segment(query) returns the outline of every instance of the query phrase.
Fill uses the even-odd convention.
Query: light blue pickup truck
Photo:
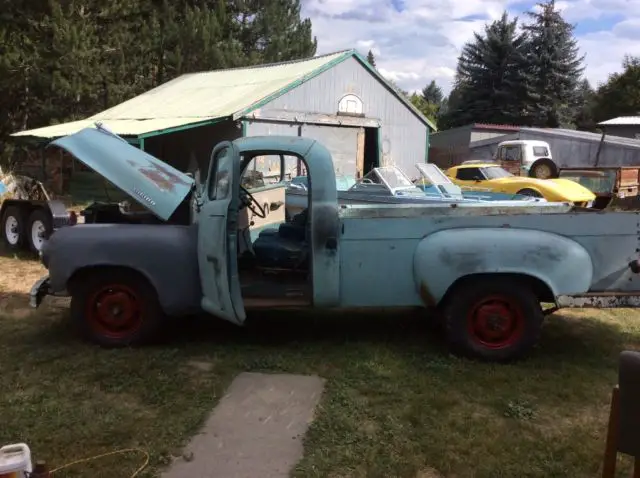
[[[44,245],[41,258],[49,273],[31,288],[31,305],[36,308],[47,294],[71,296],[71,318],[89,339],[106,346],[133,345],[153,340],[167,317],[201,312],[242,325],[249,310],[280,308],[348,309],[419,308],[435,310],[453,352],[485,360],[502,361],[519,358],[530,352],[539,339],[544,315],[562,307],[636,307],[640,302],[640,216],[636,212],[608,213],[571,207],[564,203],[512,206],[467,207],[463,204],[403,204],[339,205],[331,155],[323,145],[307,137],[251,137],[218,144],[212,152],[208,176],[202,190],[194,188],[194,179],[104,130],[89,128],[53,142],[108,179],[163,221],[170,221],[179,209],[190,211],[190,224],[81,224],[58,229]],[[285,223],[281,200],[256,198],[265,190],[249,190],[243,178],[251,163],[274,157],[284,179],[286,158],[296,158],[304,163],[309,180],[308,209]],[[259,226],[260,230],[253,241],[250,228]],[[544,312],[541,303],[552,303],[556,306]],[[273,195],[279,186],[277,182],[268,192]]]

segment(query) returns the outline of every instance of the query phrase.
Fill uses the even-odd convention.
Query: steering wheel
[[[240,199],[243,204],[256,216],[260,218],[266,218],[267,214],[265,210],[262,206],[249,191],[242,186],[240,186]]]

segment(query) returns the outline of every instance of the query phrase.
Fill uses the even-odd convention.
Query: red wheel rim
[[[105,337],[116,339],[127,338],[136,332],[142,326],[142,308],[136,292],[125,285],[113,284],[102,287],[92,294],[87,304],[87,311],[86,315],[91,326],[96,332]]]
[[[475,342],[490,349],[500,349],[514,345],[522,336],[524,329],[524,316],[521,309],[517,303],[509,298],[501,295],[494,295],[479,300],[470,310],[468,316],[468,327],[470,335]]]

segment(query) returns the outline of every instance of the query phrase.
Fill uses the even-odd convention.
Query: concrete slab
[[[188,461],[183,458],[176,460],[168,472],[163,474],[163,478],[285,478],[302,456],[303,450],[302,439],[313,418],[315,408],[321,396],[324,386],[324,380],[316,376],[306,376],[278,374],[242,373],[236,377],[206,423],[202,432],[195,436],[187,447],[184,454]]]

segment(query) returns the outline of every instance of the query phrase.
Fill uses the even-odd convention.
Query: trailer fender
[[[515,274],[537,279],[547,286],[553,296],[586,293],[591,286],[593,275],[593,264],[588,251],[580,244],[566,237],[547,232],[524,229],[505,228],[461,228],[438,231],[427,236],[418,244],[414,258],[414,277],[418,291],[428,307],[437,305],[453,285],[461,279],[480,274]]]

